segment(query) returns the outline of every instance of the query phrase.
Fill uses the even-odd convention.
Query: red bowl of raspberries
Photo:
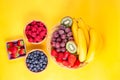
[[[53,31],[50,36],[49,46],[51,46],[47,49],[49,49],[52,57],[55,61],[56,62],[60,65],[60,66],[69,68],[70,69],[75,69],[83,66],[79,59],[79,55],[77,53],[77,47],[74,41],[74,40],[71,28],[72,24],[72,18],[70,17],[66,17],[62,19],[60,24],[58,25],[53,29],[52,29]]]
[[[25,31],[25,36],[27,37],[28,41],[29,42],[33,44],[39,44],[44,41],[47,35],[47,29],[44,23],[40,21],[33,21],[31,22],[26,26]]]

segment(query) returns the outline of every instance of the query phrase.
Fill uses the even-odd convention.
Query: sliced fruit
[[[68,17],[64,17],[61,21],[61,24],[67,27],[71,27],[73,22],[71,17],[67,16]]]
[[[66,45],[66,49],[71,53],[76,53],[77,52],[77,48],[75,43],[72,41],[68,41]]]
[[[70,63],[70,66],[73,66],[77,58],[75,55],[71,54],[70,54],[68,58],[68,62]]]

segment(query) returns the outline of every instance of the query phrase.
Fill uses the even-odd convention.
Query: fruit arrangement
[[[65,67],[72,68],[78,68],[90,62],[93,58],[97,47],[98,41],[98,36],[95,30],[95,29],[88,27],[88,25],[86,25],[84,21],[80,18],[78,19],[74,19],[68,16],[62,19],[60,23],[56,28],[52,34],[50,42],[51,49],[50,47],[52,57],[56,60],[57,63],[63,66],[64,65]]]
[[[21,39],[19,40],[8,42],[6,43],[7,47],[7,51],[9,55],[9,59],[14,59],[19,57],[24,56],[26,55],[26,51],[24,41]]]
[[[31,51],[28,55],[26,59],[26,64],[28,69],[33,72],[39,72],[43,71],[46,67],[48,63],[48,61],[47,57],[44,53],[43,51],[39,50],[35,50]]]
[[[34,43],[39,43],[44,40],[47,34],[47,30],[45,25],[43,25],[45,24],[40,21],[33,21],[27,25],[25,30],[25,34],[29,42]]]

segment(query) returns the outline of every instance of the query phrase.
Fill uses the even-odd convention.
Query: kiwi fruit
[[[71,27],[73,22],[72,18],[68,16],[65,17],[61,20],[61,24],[67,27]]]
[[[68,41],[66,44],[66,48],[69,52],[73,54],[77,52],[77,49],[76,44],[72,41]]]

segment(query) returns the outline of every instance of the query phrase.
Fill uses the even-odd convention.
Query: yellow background
[[[120,0],[0,0],[0,80],[120,80],[120,41],[120,27]],[[43,72],[39,73],[33,73],[29,71],[26,67],[25,62],[25,57],[14,60],[9,61],[8,56],[6,50],[6,41],[22,38],[25,39],[23,31],[27,23],[33,20],[40,20],[44,22],[47,26],[48,30],[49,33],[51,30],[60,20],[60,19],[65,16],[69,16],[77,18],[78,17],[82,17],[86,23],[95,28],[102,34],[103,40],[103,47],[101,51],[96,53],[96,55],[94,61],[89,64],[81,69],[71,70],[63,68],[62,68],[56,64],[55,63],[50,57],[50,55],[46,48],[46,41],[40,45],[34,46],[35,45],[31,45],[25,40],[25,41],[27,45],[27,51],[29,51],[35,48],[40,48],[45,50],[49,60],[49,63],[47,67]]]

